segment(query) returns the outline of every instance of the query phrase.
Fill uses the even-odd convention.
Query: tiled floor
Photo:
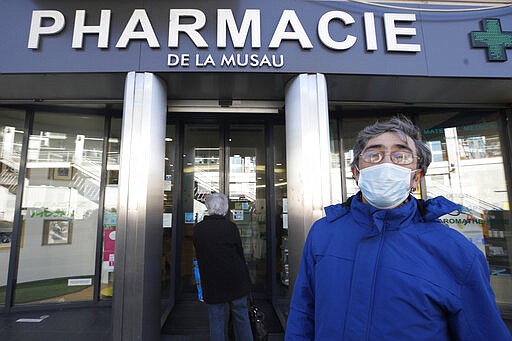
[[[176,302],[173,311],[162,328],[162,340],[189,340],[198,341],[209,340],[209,330],[207,309],[205,304],[197,301],[180,301]],[[284,333],[270,302],[263,300],[256,300],[256,305],[265,314],[267,330],[269,331],[268,341],[278,341],[284,339]]]

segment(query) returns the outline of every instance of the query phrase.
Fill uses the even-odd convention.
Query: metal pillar
[[[163,188],[165,145],[166,111],[166,85],[157,77],[150,73],[142,73],[130,72],[126,77],[123,119],[119,184],[118,215],[116,240],[113,309],[113,340],[160,340],[160,313],[161,273],[160,266],[162,238]]]
[[[323,74],[302,74],[297,76],[287,84],[285,96],[286,137],[288,197],[288,242],[289,254],[290,288],[292,289],[298,272],[303,246],[312,223],[323,216],[323,207],[331,204],[330,143],[327,92],[326,80]]]

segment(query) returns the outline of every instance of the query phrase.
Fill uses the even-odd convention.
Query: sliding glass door
[[[177,219],[178,223],[176,234],[179,239],[177,253],[180,257],[179,272],[181,293],[193,294],[196,290],[193,265],[194,252],[192,242],[193,226],[202,220],[206,212],[204,201],[207,195],[214,192],[223,192],[230,198],[230,217],[237,225],[241,234],[244,252],[249,267],[254,291],[264,291],[266,287],[267,259],[267,238],[266,169],[265,126],[261,124],[228,124],[224,125],[208,124],[185,124],[184,129],[182,162],[183,168],[181,194],[182,216]]]

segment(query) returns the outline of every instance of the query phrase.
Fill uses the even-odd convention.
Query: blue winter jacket
[[[489,269],[484,254],[460,233],[442,224],[437,218],[460,209],[458,205],[442,197],[426,201],[419,201],[410,196],[409,201],[398,208],[381,210],[360,201],[358,195],[347,203],[325,207],[326,216],[314,223],[305,242],[299,274],[295,282],[286,331],[285,340],[379,340],[435,341],[452,340],[508,340],[512,339],[500,315],[489,281]]]

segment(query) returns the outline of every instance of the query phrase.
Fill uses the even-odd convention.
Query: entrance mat
[[[186,301],[177,301],[172,311],[166,321],[162,329],[162,334],[179,335],[195,335],[200,336],[209,335],[208,313],[206,304],[195,300],[188,300]],[[256,299],[255,304],[265,313],[267,326],[268,330],[270,334],[280,334],[284,333],[278,318],[271,303],[265,300]]]
[[[162,329],[162,334],[181,335],[209,335],[208,313],[206,304],[195,300],[187,300],[185,301],[177,301],[173,309],[169,315]]]

